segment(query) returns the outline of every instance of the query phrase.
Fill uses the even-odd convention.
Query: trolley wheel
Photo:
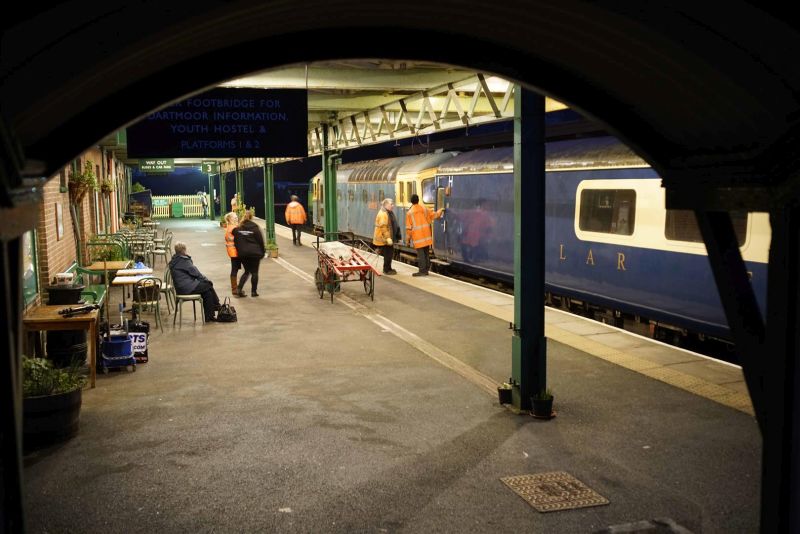
[[[321,271],[318,267],[315,272],[315,282],[317,290],[321,300],[324,296],[324,292],[325,288],[324,279]]]
[[[108,367],[104,367],[106,366],[102,367],[102,372],[105,376],[106,375],[109,373]]]
[[[133,364],[132,367],[132,371],[135,372],[136,372],[136,364]]]
[[[372,271],[368,271],[365,276],[363,281],[365,293],[370,296],[373,301],[374,299],[374,274]]]

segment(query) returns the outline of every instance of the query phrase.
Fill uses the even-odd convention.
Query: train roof
[[[546,144],[546,167],[548,171],[589,169],[590,168],[616,168],[649,167],[649,165],[615,137],[600,137],[552,142]],[[449,174],[491,172],[513,172],[513,147],[501,147],[492,149],[478,150],[463,153],[439,165],[438,174]]]

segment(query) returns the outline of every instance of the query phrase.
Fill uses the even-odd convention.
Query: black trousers
[[[293,243],[296,244],[300,244],[301,240],[301,224],[291,224],[290,226],[292,230],[292,235]]]
[[[381,247],[382,249],[382,254],[384,261],[383,272],[387,272],[392,270],[392,262],[394,249],[393,246],[385,245]]]
[[[420,273],[427,273],[430,268],[430,247],[423,247],[416,250],[418,257],[418,264]]]
[[[241,260],[237,257],[232,257],[234,258],[230,258],[231,265],[231,269],[230,276],[233,277],[238,275],[238,272],[242,265],[242,264]]]
[[[249,277],[251,280],[251,292],[256,292],[259,278],[258,272],[261,258],[257,257],[253,257],[249,258],[240,258],[245,271],[239,281],[238,286],[240,290],[242,290]]]
[[[203,301],[204,311],[206,321],[212,320],[215,312],[219,306],[220,302],[215,290],[214,290],[212,281],[205,280],[199,282],[195,292],[201,295]]]

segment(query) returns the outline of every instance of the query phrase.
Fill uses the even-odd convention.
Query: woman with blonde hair
[[[238,272],[242,265],[238,255],[233,234],[233,230],[237,228],[239,223],[237,214],[233,212],[226,214],[224,219],[226,224],[225,238],[226,250],[231,262],[230,282],[232,294],[236,296],[238,287],[237,282]]]

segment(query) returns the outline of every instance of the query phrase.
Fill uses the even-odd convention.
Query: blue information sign
[[[307,157],[307,126],[308,122],[307,91],[303,89],[282,89],[216,88],[151,114],[139,122],[127,128],[127,155],[132,158],[166,157]]]

